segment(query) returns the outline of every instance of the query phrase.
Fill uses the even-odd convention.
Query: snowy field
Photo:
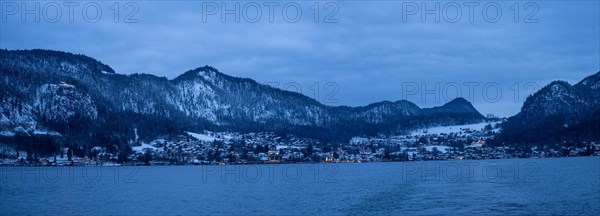
[[[420,129],[416,131],[411,132],[412,137],[413,136],[421,136],[431,134],[440,134],[444,133],[447,134],[454,133],[458,133],[463,129],[469,129],[473,130],[480,131],[487,125],[490,124],[493,126],[500,122],[484,122],[482,123],[472,124],[462,125],[442,126],[438,127],[434,127],[426,129]]]
[[[148,148],[153,150],[157,149],[156,148],[150,145],[145,143],[141,143],[141,145],[140,146],[136,146],[132,147],[132,150],[138,152],[143,152],[144,149]]]
[[[189,132],[186,133],[193,137],[201,141],[212,142],[216,139],[218,138],[204,134],[201,134]]]

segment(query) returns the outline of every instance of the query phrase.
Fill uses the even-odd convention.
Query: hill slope
[[[556,81],[552,82],[527,98],[520,112],[516,115],[510,118],[503,125],[502,133],[497,138],[497,142],[508,144],[522,143],[531,144],[546,144],[557,143],[565,141],[595,141],[600,140],[600,72],[599,72],[584,79],[575,85],[571,85],[563,81]]]
[[[122,140],[131,139],[136,129],[142,139],[152,139],[159,135],[180,133],[184,131],[199,131],[203,129],[239,131],[277,131],[315,138],[341,140],[357,135],[374,135],[378,133],[399,133],[424,126],[472,123],[481,121],[483,117],[469,102],[461,98],[454,100],[443,106],[423,109],[408,101],[380,102],[361,107],[333,107],[324,105],[306,96],[261,84],[251,79],[233,77],[222,73],[210,66],[200,67],[186,72],[172,80],[147,74],[122,75],[117,73],[110,67],[90,57],[57,51],[41,50],[0,50],[0,69],[3,75],[0,86],[3,93],[0,97],[1,130],[9,132],[30,133],[35,130],[53,130],[70,137],[78,137],[82,140],[91,139],[95,136],[111,137]]]

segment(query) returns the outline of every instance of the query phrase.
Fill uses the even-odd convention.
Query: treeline
[[[63,137],[47,134],[37,134],[33,135],[22,133],[18,133],[11,137],[0,137],[0,142],[13,146],[16,150],[16,158],[26,158],[27,161],[37,161],[41,158],[48,157],[55,157],[65,158],[70,161],[73,157],[86,158],[97,158],[100,151],[94,150],[94,146],[104,148],[105,152],[118,157],[115,162],[127,162],[128,156],[132,153],[132,149],[129,144],[129,140],[123,139],[123,137],[110,135],[103,133],[93,133],[88,136],[74,135]],[[7,158],[7,155],[2,156]]]

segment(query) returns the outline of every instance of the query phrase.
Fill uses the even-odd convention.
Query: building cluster
[[[390,161],[483,159],[550,157],[581,156],[595,155],[600,157],[600,142],[578,143],[564,143],[566,147],[523,148],[502,146],[496,147],[488,145],[496,132],[492,127],[486,127],[480,129],[464,128],[448,133],[430,133],[422,131],[408,135],[396,136],[364,137],[354,137],[347,143],[324,143],[317,140],[290,136],[283,137],[270,132],[251,133],[217,132],[206,131],[201,134],[193,133],[155,140],[148,143],[138,142],[133,142],[130,152],[121,158],[116,154],[108,153],[106,147],[93,147],[86,156],[82,157],[73,156],[67,157],[68,149],[63,149],[64,155],[42,158],[34,162],[25,160],[25,153],[15,156],[0,159],[0,164],[9,165],[23,165],[27,164],[48,165],[166,165],[203,164],[291,163],[338,162],[367,162]]]

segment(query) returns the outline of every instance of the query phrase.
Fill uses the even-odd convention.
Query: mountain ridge
[[[97,60],[83,55],[58,51],[36,50],[20,50],[16,51],[0,50],[0,68],[5,75],[1,88],[6,94],[2,95],[3,104],[6,98],[17,98],[20,104],[39,104],[40,98],[33,95],[55,94],[39,88],[43,85],[58,85],[62,83],[73,86],[81,93],[79,104],[92,104],[96,106],[97,118],[90,126],[82,126],[79,120],[65,126],[72,128],[82,127],[78,133],[106,130],[107,125],[124,130],[121,136],[131,136],[132,130],[142,128],[168,128],[169,132],[210,129],[252,131],[257,130],[284,131],[308,136],[326,137],[333,140],[338,136],[345,139],[355,135],[386,133],[400,133],[411,129],[433,125],[476,122],[485,119],[465,98],[455,99],[441,106],[428,108],[421,108],[409,101],[403,100],[393,101],[383,101],[357,107],[325,105],[307,96],[261,84],[249,78],[243,78],[227,75],[208,65],[189,70],[172,79],[148,74],[137,74],[125,75],[116,73],[113,69]],[[65,133],[73,133],[46,121],[40,121],[39,110],[28,116],[37,120],[35,125]],[[162,133],[159,129],[151,129],[149,133],[142,136],[149,139]],[[15,110],[11,108],[0,109],[3,117],[12,116]],[[1,130],[11,130],[17,120],[13,119],[11,123],[3,124]],[[114,118],[131,118],[130,122],[114,122]],[[82,95],[89,95],[91,103],[84,102],[87,97]],[[159,125],[147,125],[158,121],[164,121]],[[82,109],[88,111],[93,110],[90,105]],[[70,122],[70,119],[60,119],[64,122]],[[61,116],[56,113],[49,116]],[[331,134],[325,134],[328,129]],[[62,110],[75,110],[71,108]]]
[[[553,81],[528,97],[525,101],[519,113],[509,118],[506,122],[502,124],[502,131],[497,138],[498,144],[513,144],[517,143],[528,144],[544,144],[553,143],[557,144],[568,141],[595,141],[600,140],[600,127],[597,122],[600,122],[600,88],[600,72],[596,73],[586,77],[576,84],[572,85],[565,81]]]

